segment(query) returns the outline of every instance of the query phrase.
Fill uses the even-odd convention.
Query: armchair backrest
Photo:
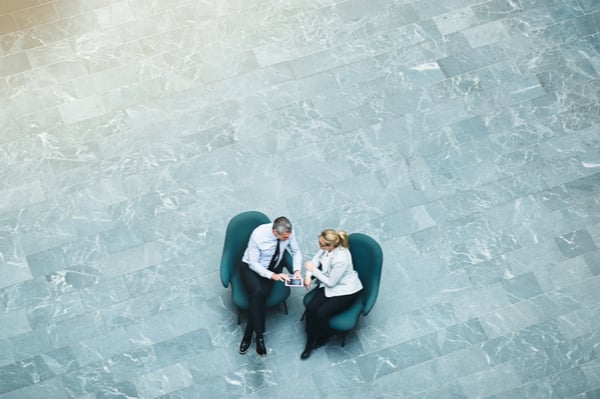
[[[364,288],[363,301],[364,305],[362,314],[366,316],[370,312],[376,301],[379,289],[382,270],[383,254],[380,246],[373,238],[361,233],[353,233],[348,236],[349,244],[349,249],[351,253],[354,268],[357,272]]]
[[[248,211],[239,214],[233,217],[228,224],[225,235],[225,239],[220,267],[221,280],[224,287],[228,287],[236,267],[240,264],[245,250],[252,232],[255,228],[262,224],[269,223],[270,219],[263,213],[256,211]]]

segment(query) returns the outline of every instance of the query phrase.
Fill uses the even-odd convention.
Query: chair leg
[[[287,305],[285,300],[283,301],[284,311],[287,316],[288,312]]]
[[[341,347],[344,347],[345,346],[346,332],[343,332],[342,334],[342,338]]]
[[[238,311],[238,315],[237,322],[238,326],[241,322],[241,311]]]
[[[302,314],[300,321],[303,321],[304,320],[306,311],[305,310]]]

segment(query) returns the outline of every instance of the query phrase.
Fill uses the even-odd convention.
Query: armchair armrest
[[[226,246],[223,252],[221,259],[220,268],[220,276],[222,284],[225,288],[228,288],[230,282],[232,277],[233,267],[233,259],[231,251],[228,251]]]

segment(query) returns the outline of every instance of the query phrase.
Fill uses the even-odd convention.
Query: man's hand
[[[287,274],[283,273],[273,273],[273,275],[271,277],[272,280],[277,281],[289,281],[289,278]]]

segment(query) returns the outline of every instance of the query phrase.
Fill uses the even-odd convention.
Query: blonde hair
[[[333,229],[326,229],[321,232],[320,236],[326,245],[336,247],[340,245],[345,248],[349,248],[348,240],[348,236],[346,232],[342,230],[339,232]]]

